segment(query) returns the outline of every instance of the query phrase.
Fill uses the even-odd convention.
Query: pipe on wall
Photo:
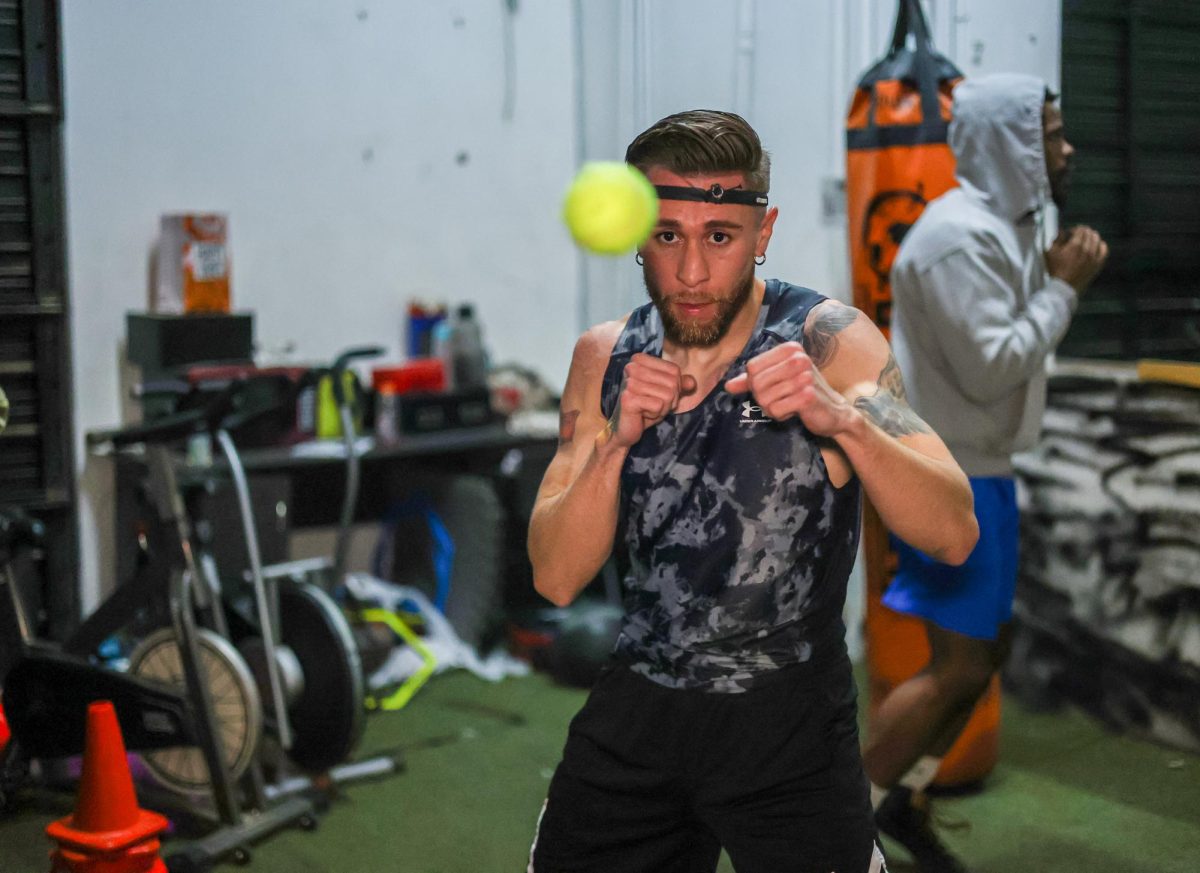
[[[847,4],[842,0],[828,0],[830,22],[833,30],[831,42],[831,67],[830,86],[833,91],[831,100],[829,173],[834,178],[840,178],[844,173],[843,143],[845,118],[850,94],[851,80],[856,71],[849,69],[848,46],[849,36]]]
[[[575,101],[574,116],[576,168],[580,167],[588,156],[588,144],[586,114],[584,21],[583,0],[574,0],[572,13],[573,17],[574,91]],[[579,332],[583,333],[591,325],[591,296],[589,274],[585,257],[576,252],[578,290],[576,315]]]
[[[651,72],[652,53],[651,46],[651,3],[647,0],[634,0],[633,21],[633,41],[634,45],[633,60],[633,95],[636,127],[641,130],[649,126],[654,120],[651,116],[651,93],[652,89]]]
[[[755,85],[754,79],[756,55],[756,0],[739,0],[737,10],[737,29],[735,41],[736,50],[734,72],[734,103],[735,111],[745,117],[753,117]]]

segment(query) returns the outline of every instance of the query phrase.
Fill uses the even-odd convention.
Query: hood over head
[[[964,189],[1001,217],[1014,222],[1043,207],[1050,198],[1050,185],[1045,159],[1043,132],[1043,109],[1047,87],[1043,79],[1023,74],[1004,73],[964,79],[953,90],[952,120],[949,127],[949,144],[956,159],[956,176]]]

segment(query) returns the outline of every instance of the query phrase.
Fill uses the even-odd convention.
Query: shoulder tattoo
[[[907,403],[907,396],[901,372],[893,354],[889,353],[888,359],[877,381],[881,389],[888,392],[898,399]]]
[[[846,306],[834,305],[819,307],[805,326],[806,350],[815,365],[819,368],[832,359],[837,350],[838,344],[837,335],[854,322],[857,317],[857,310]]]
[[[853,404],[886,433],[894,437],[898,437],[918,433],[932,433],[932,429],[914,412],[908,404],[901,374],[893,355],[889,354],[888,360],[877,379],[878,388],[874,394],[861,396]]]

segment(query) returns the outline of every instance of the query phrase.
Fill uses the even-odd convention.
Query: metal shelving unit
[[[70,323],[66,280],[60,17],[58,0],[0,0],[0,381],[11,403],[10,425],[0,436],[0,503],[20,506],[40,517],[46,525],[49,543],[41,563],[43,602],[35,605],[48,633],[61,636],[78,618],[78,554],[71,390]]]

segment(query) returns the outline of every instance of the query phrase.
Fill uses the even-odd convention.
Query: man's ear
[[[778,215],[778,207],[769,207],[766,211],[761,223],[755,253],[756,257],[765,255],[770,240],[773,233],[773,227]]]

